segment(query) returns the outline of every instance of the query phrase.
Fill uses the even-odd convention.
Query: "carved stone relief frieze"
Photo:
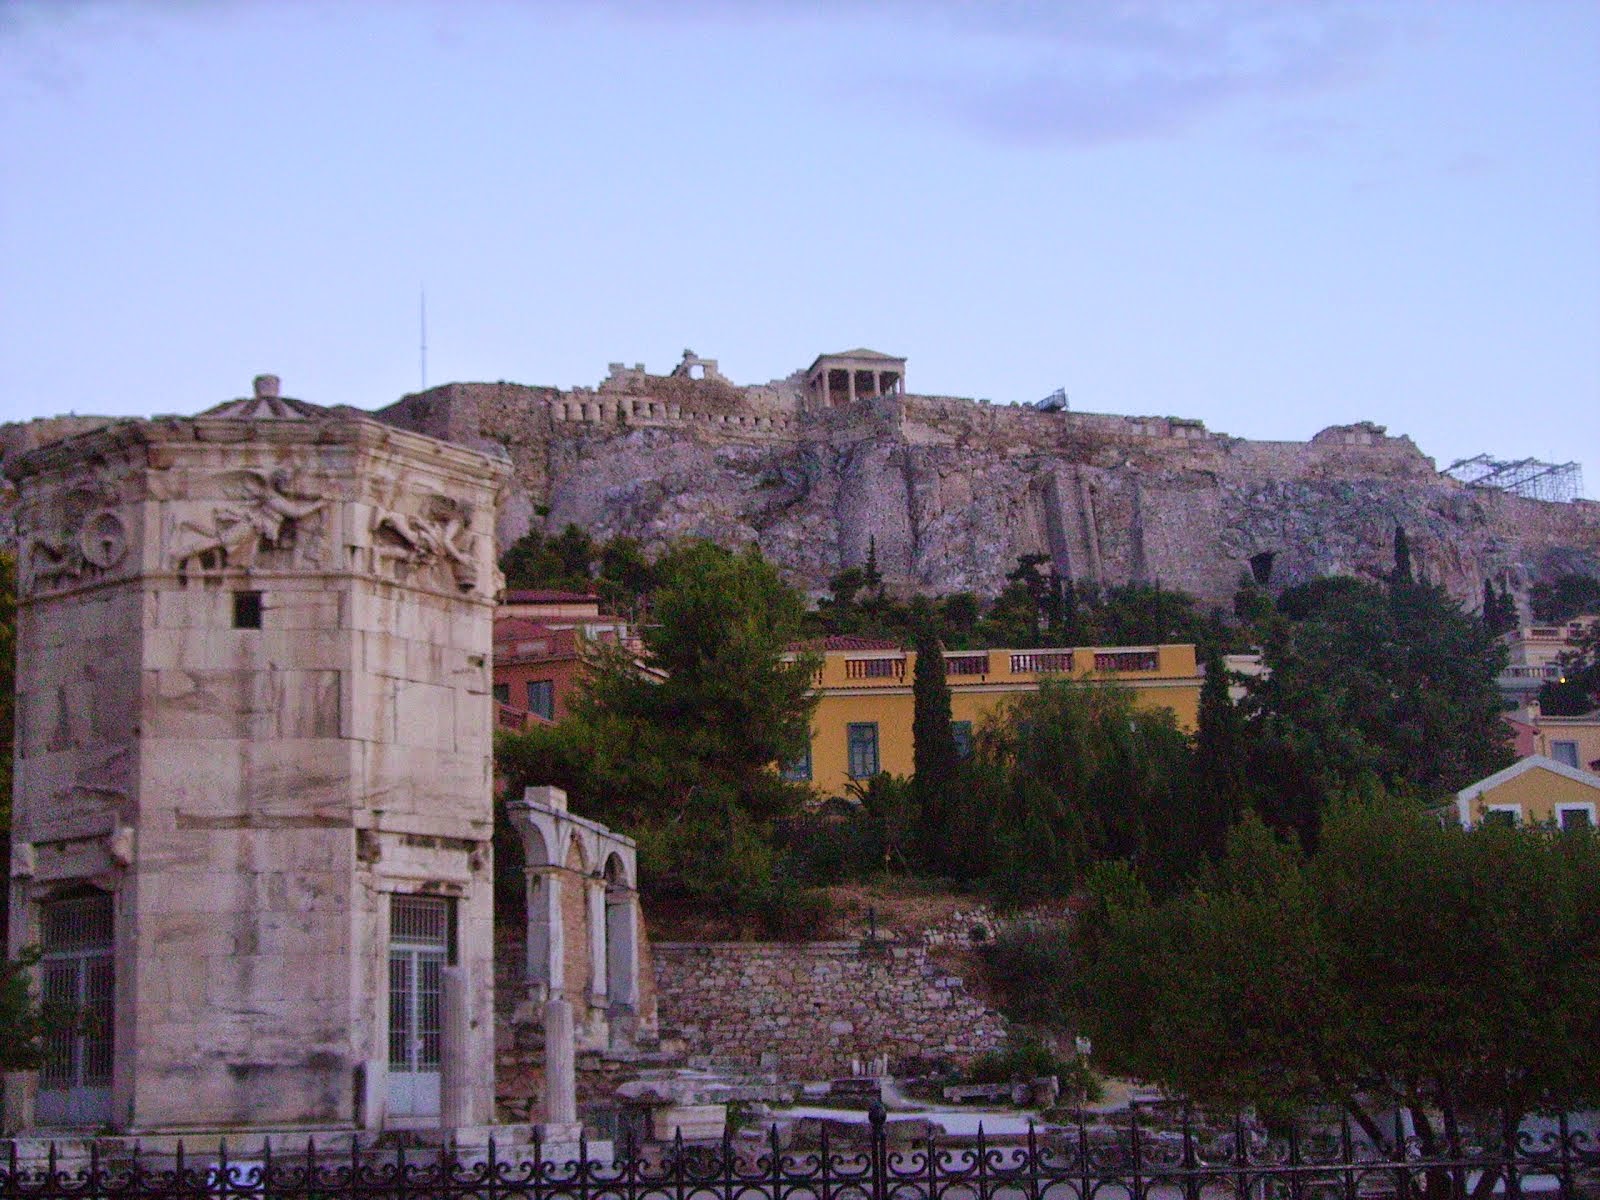
[[[430,495],[419,505],[421,512],[408,512],[396,502],[375,507],[371,526],[375,567],[381,571],[385,565],[394,570],[422,571],[435,570],[447,584],[462,592],[472,592],[479,586],[481,570],[478,560],[478,535],[471,532],[472,506],[442,495]]]
[[[120,497],[112,480],[96,475],[38,500],[18,515],[18,586],[20,595],[29,596],[65,589],[93,582],[116,571],[128,558],[129,532],[116,508]]]
[[[238,470],[218,474],[210,483],[228,499],[201,516],[176,515],[170,518],[166,542],[166,559],[179,574],[191,571],[249,570],[258,566],[310,569],[326,565],[328,540],[325,513],[330,500],[296,484],[291,472],[281,469],[269,473],[257,470]]]

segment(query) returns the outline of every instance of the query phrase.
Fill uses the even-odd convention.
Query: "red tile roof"
[[[548,626],[534,619],[519,617],[509,617],[496,619],[493,626],[493,637],[496,642],[513,638],[549,636],[556,632]]]
[[[517,589],[504,592],[504,602],[514,604],[546,604],[599,603],[601,598],[597,594],[549,589]]]

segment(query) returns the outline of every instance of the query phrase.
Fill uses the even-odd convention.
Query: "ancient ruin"
[[[117,421],[8,460],[20,524],[15,819],[8,951],[39,944],[44,998],[80,1006],[92,1019],[52,1040],[44,1071],[7,1077],[7,1127],[102,1127],[125,1133],[187,1129],[471,1127],[492,1121],[494,1103],[489,655],[497,576],[492,521],[508,470],[501,460],[343,412],[284,398],[268,375],[249,397],[189,418]]]
[[[1369,422],[1333,426],[1305,442],[1257,442],[1213,432],[1193,418],[1112,415],[907,393],[904,359],[857,350],[818,357],[810,367],[769,383],[739,387],[692,351],[667,375],[615,363],[597,387],[565,390],[503,383],[453,383],[408,396],[377,414],[384,421],[472,446],[503,446],[515,464],[513,485],[498,528],[504,546],[538,520],[554,532],[572,521],[599,537],[627,534],[652,544],[674,536],[705,536],[730,545],[756,544],[798,584],[817,594],[841,567],[863,564],[872,545],[889,584],[903,590],[998,592],[1019,554],[1045,554],[1058,572],[1086,585],[1156,582],[1225,604],[1247,572],[1275,587],[1336,573],[1375,574],[1389,569],[1395,525],[1406,527],[1418,569],[1475,607],[1488,577],[1523,591],[1530,582],[1569,570],[1600,575],[1600,503],[1552,503],[1471,485],[1443,474],[1410,440]]]

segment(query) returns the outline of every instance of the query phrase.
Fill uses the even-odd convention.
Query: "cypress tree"
[[[1205,654],[1204,679],[1200,696],[1194,760],[1195,798],[1198,832],[1210,856],[1219,858],[1225,846],[1228,829],[1240,818],[1245,802],[1245,733],[1242,718],[1229,696],[1228,677],[1222,654],[1213,646]]]
[[[1408,537],[1403,527],[1397,523],[1393,543],[1394,567],[1390,581],[1397,586],[1412,583],[1414,578]]]
[[[913,680],[913,741],[914,761],[913,793],[917,807],[924,863],[935,866],[948,860],[944,845],[949,833],[960,768],[960,762],[952,727],[951,695],[945,675],[943,650],[931,612],[923,601],[915,609],[915,642],[916,658]]]

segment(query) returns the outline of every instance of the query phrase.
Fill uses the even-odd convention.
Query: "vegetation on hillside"
[[[525,783],[554,783],[568,789],[575,809],[638,837],[647,904],[723,910],[733,924],[763,930],[805,926],[805,888],[887,873],[936,879],[1014,903],[1069,894],[1101,862],[1123,862],[1152,895],[1177,895],[1223,853],[1231,829],[1248,814],[1314,848],[1323,814],[1339,796],[1380,791],[1415,812],[1510,761],[1494,683],[1502,652],[1481,617],[1466,614],[1439,588],[1414,578],[1403,533],[1396,536],[1395,570],[1382,582],[1332,578],[1272,595],[1246,579],[1227,618],[1176,592],[1137,586],[1085,598],[1051,577],[1038,559],[1021,559],[1006,592],[986,609],[968,595],[902,604],[887,595],[874,558],[841,574],[811,612],[760,557],[684,542],[647,564],[634,543],[595,545],[571,529],[552,539],[532,535],[519,544],[521,584],[607,587],[645,613],[646,673],[619,651],[600,651],[573,720],[500,741],[500,766],[516,792]],[[783,651],[809,636],[837,632],[888,636],[921,650],[913,683],[915,776],[865,779],[828,804],[773,770],[805,747],[810,667],[786,664]],[[1059,680],[1012,701],[978,729],[965,759],[955,745],[940,650],[994,641],[1016,644],[1197,642],[1207,669],[1197,732],[1185,736],[1165,710],[1136,707],[1128,690]],[[1223,650],[1258,644],[1270,670],[1237,706],[1229,698]]]

